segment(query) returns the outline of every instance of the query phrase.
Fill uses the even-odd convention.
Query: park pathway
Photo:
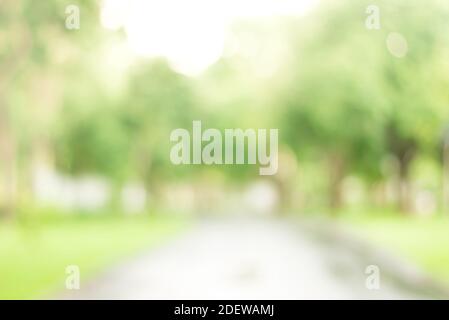
[[[81,290],[63,293],[63,298],[74,299],[353,299],[380,299],[417,298],[387,282],[381,276],[381,285],[379,290],[368,290],[365,285],[366,278],[365,271],[368,262],[360,261],[351,254],[340,248],[325,245],[309,238],[300,231],[297,226],[286,221],[271,219],[227,218],[229,219],[209,219],[199,222],[191,229],[165,245],[137,256],[106,271],[98,277],[81,284]]]

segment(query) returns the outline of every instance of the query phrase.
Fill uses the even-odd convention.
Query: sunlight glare
[[[125,29],[130,49],[138,55],[146,57],[154,57],[161,56],[166,58],[174,70],[190,76],[197,75],[214,63],[222,56],[228,27],[234,19],[267,17],[282,15],[303,15],[316,4],[317,0],[305,0],[301,1],[287,0],[170,0],[135,0],[129,1],[105,0],[101,14],[102,23],[105,28],[114,29],[121,27]]]

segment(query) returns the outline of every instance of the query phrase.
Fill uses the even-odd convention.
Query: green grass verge
[[[449,285],[449,218],[435,217],[415,217],[393,212],[376,212],[378,213],[358,214],[351,213],[343,215],[344,221],[348,222],[357,233],[371,242],[387,249],[391,252],[403,257],[416,264],[436,279],[444,282]]]
[[[105,217],[77,219],[65,219],[32,226],[17,226],[0,222],[0,299],[30,299],[51,297],[64,289],[66,275],[65,271],[68,265],[78,265],[81,271],[81,279],[85,280],[93,276],[103,268],[114,263],[139,250],[159,244],[182,229],[186,225],[185,221],[175,218],[147,217],[131,218]]]

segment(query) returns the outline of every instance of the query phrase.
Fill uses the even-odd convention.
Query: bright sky
[[[148,57],[163,56],[167,58],[171,65],[176,71],[189,75],[199,74],[221,57],[223,50],[227,28],[233,20],[240,18],[268,17],[282,15],[302,15],[315,6],[319,0],[161,0],[104,0],[101,15],[101,20],[104,27],[111,29],[124,27],[127,35],[129,46],[136,55]]]

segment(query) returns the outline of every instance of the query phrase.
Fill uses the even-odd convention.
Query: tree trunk
[[[2,191],[0,215],[10,218],[14,216],[16,208],[16,191],[17,181],[16,172],[16,156],[15,139],[8,121],[9,119],[5,105],[0,102],[0,141],[1,181]]]
[[[411,191],[409,175],[410,165],[413,157],[410,152],[406,154],[401,156],[398,160],[398,165],[399,165],[398,169],[397,194],[398,203],[397,204],[399,210],[403,213],[408,213],[413,211],[413,206],[411,202]]]
[[[443,150],[442,177],[442,182],[441,180],[442,185],[441,204],[441,208],[443,215],[448,215],[449,213],[449,158],[449,141],[445,141],[443,146]]]
[[[397,188],[398,198],[398,207],[401,212],[409,212],[411,207],[410,203],[409,188],[409,183],[407,173],[406,175],[400,167],[400,171]]]
[[[392,154],[396,157],[398,165],[397,184],[396,188],[397,198],[397,208],[404,213],[409,212],[414,208],[411,204],[410,193],[411,191],[409,177],[410,166],[415,156],[418,149],[418,144],[416,140],[412,138],[403,136],[398,129],[396,123],[391,123],[387,129],[387,133],[389,145]]]
[[[330,157],[329,160],[329,168],[330,172],[329,181],[329,202],[331,210],[334,214],[341,208],[343,204],[342,183],[345,176],[345,162],[342,156],[337,154]]]
[[[279,215],[283,215],[288,212],[291,208],[291,187],[288,183],[288,182],[282,179],[275,179],[277,178],[273,179],[273,180],[276,186],[276,188],[278,192],[278,203],[277,212]]]

